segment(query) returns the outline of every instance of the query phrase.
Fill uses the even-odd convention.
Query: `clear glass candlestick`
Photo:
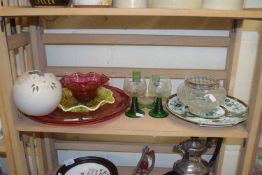
[[[140,108],[138,101],[138,97],[141,97],[145,95],[146,89],[146,83],[145,79],[141,78],[140,73],[137,72],[133,73],[133,78],[126,78],[124,81],[124,90],[131,98],[131,104],[130,109],[124,114],[127,116],[133,118],[139,118],[144,116],[145,112],[142,110]]]
[[[150,96],[154,96],[155,98],[155,100],[153,104],[153,108],[149,111],[149,115],[152,117],[157,118],[164,118],[168,116],[168,114],[163,108],[162,101],[162,97],[168,97],[171,93],[172,86],[171,81],[170,79],[165,77],[161,77],[158,75],[153,75],[150,80],[149,83],[148,89],[149,93]]]

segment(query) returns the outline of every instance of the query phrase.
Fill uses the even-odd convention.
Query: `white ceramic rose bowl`
[[[147,8],[147,0],[114,0],[113,2],[113,6],[117,8]]]
[[[57,79],[56,76],[50,73],[43,73],[39,71],[32,71],[25,73],[17,79],[14,85],[13,90],[13,98],[14,102],[19,110],[25,114],[32,116],[41,116],[46,115],[54,111],[59,104],[62,96],[62,88],[60,83]]]
[[[167,8],[184,9],[198,9],[202,7],[202,0],[148,0],[148,4],[150,8]]]
[[[226,10],[239,10],[243,8],[243,6],[244,0],[204,0],[203,3],[203,8],[205,9],[209,9]]]

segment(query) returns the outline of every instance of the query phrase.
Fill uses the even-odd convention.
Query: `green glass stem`
[[[146,107],[146,105],[142,103],[138,103],[140,109],[142,109]]]
[[[155,100],[151,103],[147,105],[148,110],[149,109],[153,109],[155,105],[156,101],[156,98],[153,99]]]
[[[125,113],[126,116],[132,118],[140,118],[144,116],[145,112],[141,110],[139,106],[138,99],[137,97],[132,97],[131,100],[132,100],[131,102],[131,106],[129,110]]]
[[[165,111],[164,111],[162,103],[162,99],[161,97],[157,97],[155,101],[155,104],[153,109],[149,111],[149,115],[152,117],[157,118],[164,118],[168,116],[168,113]]]

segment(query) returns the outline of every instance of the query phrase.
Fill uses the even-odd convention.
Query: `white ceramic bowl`
[[[204,0],[203,3],[203,8],[210,9],[227,10],[239,10],[243,8],[243,1],[245,0]]]
[[[50,73],[43,73],[39,71],[31,71],[25,73],[18,78],[15,83],[13,87],[13,98],[14,102],[19,110],[25,114],[33,116],[39,116],[46,115],[52,112],[59,105],[62,95],[62,90],[60,82],[57,80],[56,76]]]
[[[111,6],[112,4],[112,0],[73,0],[73,5],[76,6]]]
[[[149,0],[149,7],[152,8],[169,8],[186,9],[198,9],[202,7],[202,0]]]
[[[147,8],[147,0],[113,0],[113,7],[120,8]]]

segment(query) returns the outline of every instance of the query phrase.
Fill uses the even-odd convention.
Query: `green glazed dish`
[[[112,104],[116,101],[115,100],[113,96],[113,92],[110,90],[102,86],[97,89],[97,97],[95,98],[91,101],[87,103],[80,103],[73,97],[72,93],[69,89],[65,88],[63,88],[63,92],[62,99],[58,107],[64,111],[65,112],[70,112],[83,113],[97,110],[97,109],[105,104]]]

